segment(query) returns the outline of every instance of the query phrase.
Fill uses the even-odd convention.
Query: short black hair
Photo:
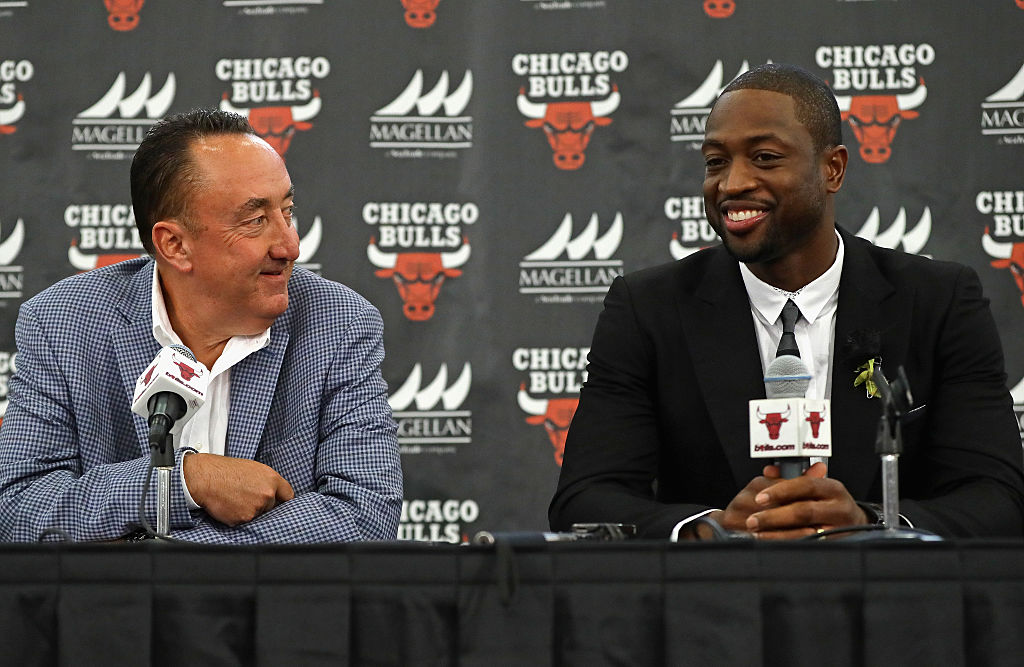
[[[834,93],[824,81],[815,75],[795,65],[769,63],[753,68],[738,76],[724,88],[719,97],[729,92],[744,89],[766,90],[787,95],[794,100],[796,117],[809,131],[818,153],[842,144],[842,119]]]
[[[137,227],[144,247],[150,254],[154,253],[152,238],[153,225],[159,220],[177,218],[189,228],[192,224],[188,205],[198,179],[191,151],[194,142],[209,136],[232,134],[257,135],[245,117],[231,112],[214,109],[195,109],[168,117],[151,126],[133,157],[130,173],[131,197]]]

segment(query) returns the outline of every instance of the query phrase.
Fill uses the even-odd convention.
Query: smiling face
[[[199,140],[191,148],[199,182],[190,203],[191,223],[184,232],[183,245],[187,252],[190,278],[187,306],[195,308],[200,316],[233,335],[252,335],[262,332],[288,307],[288,281],[299,250],[298,234],[291,220],[294,190],[282,159],[266,142],[252,135],[224,134]]]
[[[702,150],[706,168],[703,190],[708,220],[732,255],[749,266],[756,275],[775,272],[779,263],[799,267],[801,274],[821,270],[807,278],[805,284],[822,273],[833,261],[836,246],[831,195],[840,188],[845,171],[846,149],[841,146],[818,151],[807,128],[797,120],[794,100],[786,94],[756,89],[739,89],[724,94],[716,103],[708,119]]]

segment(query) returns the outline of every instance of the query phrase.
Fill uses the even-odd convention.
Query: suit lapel
[[[124,318],[123,326],[113,328],[110,333],[112,344],[127,402],[130,404],[134,395],[135,385],[138,378],[160,350],[160,346],[152,335],[152,313],[151,298],[154,263],[150,262],[134,275],[115,306]],[[134,422],[139,440],[140,449],[145,453],[149,454],[148,428],[144,419],[135,416]]]
[[[743,485],[760,472],[762,465],[749,457],[748,400],[755,398],[764,398],[763,372],[747,294],[736,261],[720,248],[711,260],[699,287],[692,295],[677,290],[682,327],[693,361],[697,381],[716,432],[738,484]]]
[[[870,244],[843,232],[845,259],[840,285],[833,355],[831,404],[835,419],[833,423],[833,456],[830,462],[830,476],[842,481],[855,498],[865,499],[879,475],[878,457],[873,450],[880,411],[880,400],[867,399],[864,386],[854,388],[855,368],[868,359],[850,358],[844,348],[848,340],[859,331],[874,330],[881,332],[881,354],[887,374],[891,377],[905,360],[908,343],[911,306],[909,295],[897,292],[891,283],[883,276],[871,255]]]
[[[289,341],[288,326],[290,311],[285,311],[271,327],[270,341],[266,347],[251,354],[231,368],[230,405],[226,453],[233,457],[255,459],[278,382],[278,377]]]

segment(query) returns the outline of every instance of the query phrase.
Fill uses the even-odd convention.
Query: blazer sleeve
[[[131,413],[115,411],[76,416],[75,405],[85,398],[98,405],[108,401],[102,391],[118,392],[121,383],[97,353],[93,355],[82,349],[61,350],[61,337],[51,337],[37,319],[31,302],[23,304],[15,327],[19,367],[10,382],[9,404],[0,432],[0,541],[59,540],[66,536],[78,541],[117,539],[137,527],[138,507],[149,468],[150,456],[141,456]],[[83,436],[79,419],[104,423],[89,429],[90,435]],[[71,368],[68,359],[75,360],[91,368]],[[155,482],[150,488],[150,506],[155,508]],[[181,452],[177,453],[175,474],[180,474]]]
[[[549,522],[553,530],[568,530],[575,522],[612,522],[636,524],[642,537],[667,537],[678,521],[709,508],[698,504],[661,502],[656,498],[655,481],[664,462],[656,395],[658,357],[655,343],[636,312],[636,303],[627,279],[620,277],[610,287],[597,323],[589,356],[587,381],[581,391],[579,405],[569,429],[558,487],[549,508]]]
[[[976,273],[968,267],[961,267],[937,330],[933,359],[921,360],[930,366],[933,379],[922,424],[907,423],[905,432],[920,443],[915,452],[908,447],[907,456],[901,458],[901,512],[917,526],[942,535],[960,537],[985,536],[1021,536],[1024,529],[1024,480],[1021,442],[1008,391],[999,334]]]

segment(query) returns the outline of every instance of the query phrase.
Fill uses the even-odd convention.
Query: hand
[[[211,517],[231,527],[250,521],[274,508],[278,504],[291,500],[295,495],[289,483],[270,467],[256,461],[203,453],[185,454],[182,465],[185,482],[191,496]]]
[[[763,506],[755,502],[755,498],[766,489],[780,482],[778,472],[775,466],[765,466],[764,475],[755,478],[742,490],[731,501],[724,511],[712,512],[708,517],[715,520],[725,529],[731,531],[747,531],[747,521],[750,515],[763,509]]]
[[[791,539],[814,534],[819,531],[844,526],[866,524],[868,519],[841,482],[826,477],[827,469],[823,463],[815,463],[801,477],[781,481],[777,466],[767,466],[764,471],[764,478],[775,480],[755,493],[753,500],[756,509],[746,517],[744,528],[760,539]],[[746,488],[750,488],[761,478],[757,478]]]

